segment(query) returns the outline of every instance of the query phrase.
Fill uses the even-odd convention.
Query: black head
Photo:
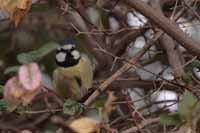
[[[80,52],[76,49],[76,45],[74,41],[70,40],[66,40],[61,43],[61,46],[58,47],[56,51],[56,64],[61,67],[69,67],[74,66],[78,64],[81,57]]]

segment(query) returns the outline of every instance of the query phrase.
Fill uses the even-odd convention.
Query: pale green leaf
[[[53,42],[48,42],[50,43],[46,43],[45,45],[38,49],[27,53],[22,53],[17,56],[17,59],[19,63],[24,64],[30,63],[36,61],[38,61],[51,52],[56,49],[57,45],[57,43]]]
[[[180,116],[176,113],[177,114],[161,114],[160,119],[161,124],[166,125],[176,125],[181,122]]]
[[[0,85],[0,93],[3,93],[4,86]]]
[[[188,119],[189,118],[192,116],[192,112],[193,112],[197,103],[197,99],[193,96],[193,94],[188,91],[186,91],[183,95],[182,100],[178,105],[178,110],[179,114]]]
[[[17,73],[18,70],[20,66],[13,66],[6,68],[4,72],[4,74],[6,74]]]
[[[0,112],[3,112],[8,111],[8,105],[7,104],[4,100],[0,100]]]
[[[76,101],[69,99],[67,99],[64,104],[63,106],[63,110],[64,114],[70,115],[74,115],[82,112],[83,109],[82,108],[81,104]]]

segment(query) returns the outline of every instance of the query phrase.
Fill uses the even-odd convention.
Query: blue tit
[[[69,98],[75,100],[79,100],[88,93],[88,90],[92,87],[93,77],[93,66],[91,61],[87,55],[81,52],[77,49],[76,43],[72,40],[65,40],[62,44],[62,45],[57,48],[56,53],[55,60],[56,58],[56,63],[58,67],[53,73],[53,83],[56,93],[60,96],[64,98]]]

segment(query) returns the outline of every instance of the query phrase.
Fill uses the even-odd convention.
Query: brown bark
[[[164,35],[160,37],[160,42],[162,46],[166,52],[168,57],[169,64],[170,64],[173,70],[174,74],[175,77],[177,78],[181,78],[184,72],[183,67],[183,65],[181,63],[181,59],[179,57],[177,49],[176,50],[175,46],[176,48],[174,40],[169,36],[166,34],[164,34]]]
[[[125,0],[124,2],[128,5],[135,9],[142,14],[148,18],[149,18],[149,20],[156,24],[156,25],[170,36],[178,42],[184,47],[191,53],[199,57],[200,57],[200,44],[189,37],[180,29],[171,21],[162,14],[163,13],[157,12],[151,7],[145,3],[141,1],[137,0]]]
[[[159,40],[161,45],[166,53],[167,54],[169,63],[173,70],[175,78],[176,78],[180,79],[184,73],[183,66],[183,64],[182,64],[178,49],[176,49],[176,43],[169,35],[165,34],[163,35],[159,38]],[[161,3],[162,4],[160,0],[150,0],[150,2],[153,8],[158,12],[164,15],[163,10],[162,12],[162,7]]]

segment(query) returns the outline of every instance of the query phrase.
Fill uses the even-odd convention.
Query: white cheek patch
[[[80,52],[76,50],[74,50],[70,53],[72,54],[74,59],[76,60],[80,58]]]
[[[75,46],[71,44],[66,44],[68,45],[64,45],[62,48],[65,50],[69,50],[73,48]]]
[[[66,53],[62,52],[61,52],[57,54],[56,55],[56,60],[59,62],[64,62],[66,57]]]

